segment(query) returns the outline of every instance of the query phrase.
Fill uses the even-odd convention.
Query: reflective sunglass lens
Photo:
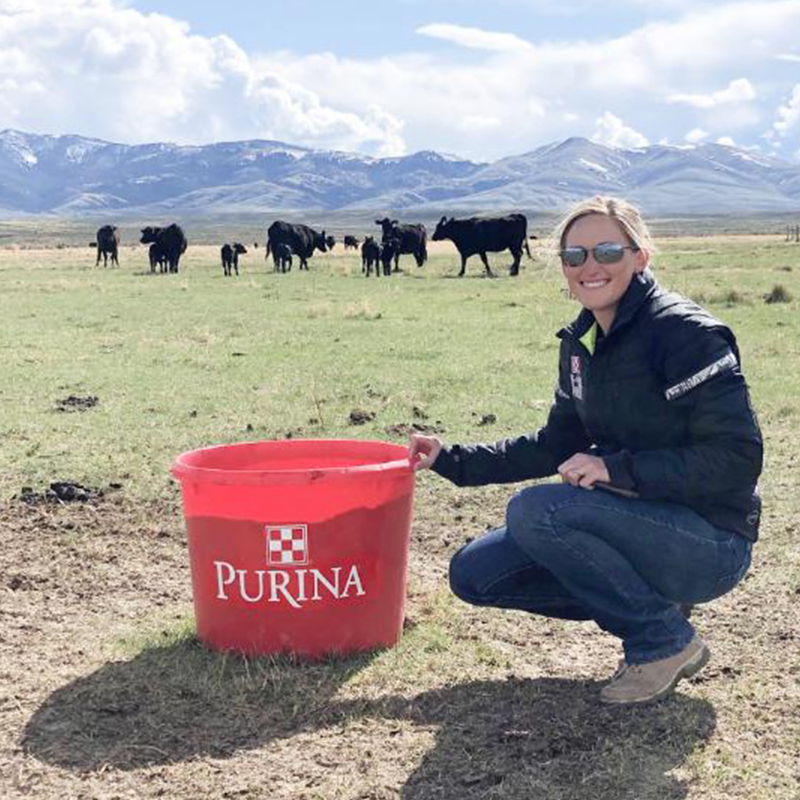
[[[582,247],[570,247],[561,251],[561,257],[563,262],[569,266],[575,267],[584,264],[588,256],[588,253],[586,249]]]
[[[595,260],[599,263],[614,263],[620,261],[623,257],[625,248],[621,245],[613,243],[606,244],[601,244],[594,248],[593,253]]]
[[[625,249],[635,252],[640,249],[635,246],[625,246],[618,243],[609,242],[599,244],[590,250],[596,262],[606,264],[619,262],[623,258]],[[590,251],[580,245],[564,248],[560,253],[562,261],[565,265],[575,267],[582,266],[586,261]]]

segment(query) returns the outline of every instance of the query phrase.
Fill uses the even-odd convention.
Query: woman
[[[429,468],[460,486],[473,486],[560,475],[563,483],[545,483],[524,488],[508,503],[505,525],[464,546],[452,559],[449,578],[455,595],[472,604],[525,610],[547,616],[594,622],[623,642],[624,658],[612,679],[601,691],[601,701],[618,704],[646,703],[668,696],[680,679],[691,676],[707,663],[710,653],[684,613],[687,605],[711,600],[731,590],[747,571],[758,530],[760,503],[755,487],[762,467],[762,438],[749,398],[734,333],[695,304],[660,287],[649,268],[652,243],[646,226],[636,208],[617,198],[596,197],[575,206],[556,229],[563,272],[570,291],[583,307],[576,320],[557,334],[561,340],[558,384],[547,422],[538,432],[490,444],[445,446],[438,438],[413,434],[408,454],[417,469]]]

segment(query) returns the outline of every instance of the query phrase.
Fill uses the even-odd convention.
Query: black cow
[[[392,260],[396,264],[400,254],[402,245],[402,240],[398,237],[392,237],[387,240],[383,241],[380,250],[380,261],[383,267],[383,274],[389,277],[392,273]],[[376,274],[379,272],[376,264]]]
[[[161,273],[167,272],[168,267],[167,258],[158,243],[151,243],[148,254],[151,271],[151,273],[155,273],[156,269],[157,265]]]
[[[240,254],[245,254],[248,252],[245,246],[239,243],[234,243],[232,246],[226,242],[221,249],[221,258],[223,270],[225,276],[231,276],[233,269],[238,277],[238,258]]]
[[[367,236],[361,248],[362,262],[362,270],[367,277],[370,275],[371,269],[374,265],[376,275],[379,276],[380,270],[379,264],[380,260],[381,249],[372,236]]]
[[[280,272],[284,272],[290,271],[293,263],[293,253],[291,247],[287,244],[281,242],[276,244],[273,253],[273,257],[276,264],[276,269],[280,268]]]
[[[498,252],[509,248],[514,259],[510,269],[510,276],[518,275],[523,245],[529,257],[531,256],[527,241],[527,220],[523,214],[515,213],[501,217],[473,218],[458,220],[444,217],[440,220],[432,237],[435,241],[450,239],[455,245],[461,257],[461,269],[458,277],[464,276],[467,259],[474,254],[479,254],[485,267],[487,276],[493,277],[486,255],[487,252]]]
[[[108,263],[108,258],[110,254],[112,266],[119,266],[118,257],[118,249],[120,238],[117,227],[112,225],[105,225],[98,229],[96,236],[97,255],[96,262],[96,266],[99,265],[102,254],[105,268]]]
[[[324,230],[320,233],[303,224],[294,224],[276,220],[269,228],[267,232],[268,239],[265,251],[265,260],[272,252],[276,272],[278,268],[278,258],[275,252],[275,246],[280,243],[287,244],[300,260],[299,268],[308,270],[307,259],[311,257],[316,248],[325,253],[328,247]]]
[[[187,242],[184,232],[179,225],[173,223],[165,228],[150,226],[142,229],[140,243],[145,244],[154,243],[158,245],[169,267],[169,272],[176,274],[179,270],[179,263],[181,256],[187,249]]]
[[[347,249],[351,248],[354,249],[358,249],[359,245],[359,239],[354,236],[350,235],[344,235],[344,248]]]
[[[418,267],[422,266],[427,259],[427,251],[426,244],[427,234],[424,224],[399,224],[397,220],[390,220],[386,217],[374,222],[382,227],[382,241],[386,242],[389,238],[400,238],[400,249],[395,258],[395,271],[399,271],[399,254],[412,254],[415,258]]]

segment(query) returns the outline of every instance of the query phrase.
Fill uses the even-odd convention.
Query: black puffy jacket
[[[762,468],[763,441],[741,369],[737,344],[732,331],[690,300],[660,288],[649,269],[634,277],[620,304],[608,334],[603,336],[590,311],[584,309],[573,323],[557,333],[561,340],[558,389],[545,426],[535,433],[488,444],[445,446],[432,466],[435,472],[462,486],[512,482],[556,474],[558,465],[577,452],[590,452],[604,458],[613,486],[637,492],[640,498],[675,502],[692,508],[717,527],[757,540],[761,504],[755,487]]]

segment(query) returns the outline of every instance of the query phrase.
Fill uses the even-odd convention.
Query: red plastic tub
[[[211,647],[255,654],[286,652],[313,658],[395,645],[402,631],[413,498],[414,477],[405,446],[375,441],[341,440],[285,440],[219,446],[181,453],[171,470],[182,486],[198,637]]]

